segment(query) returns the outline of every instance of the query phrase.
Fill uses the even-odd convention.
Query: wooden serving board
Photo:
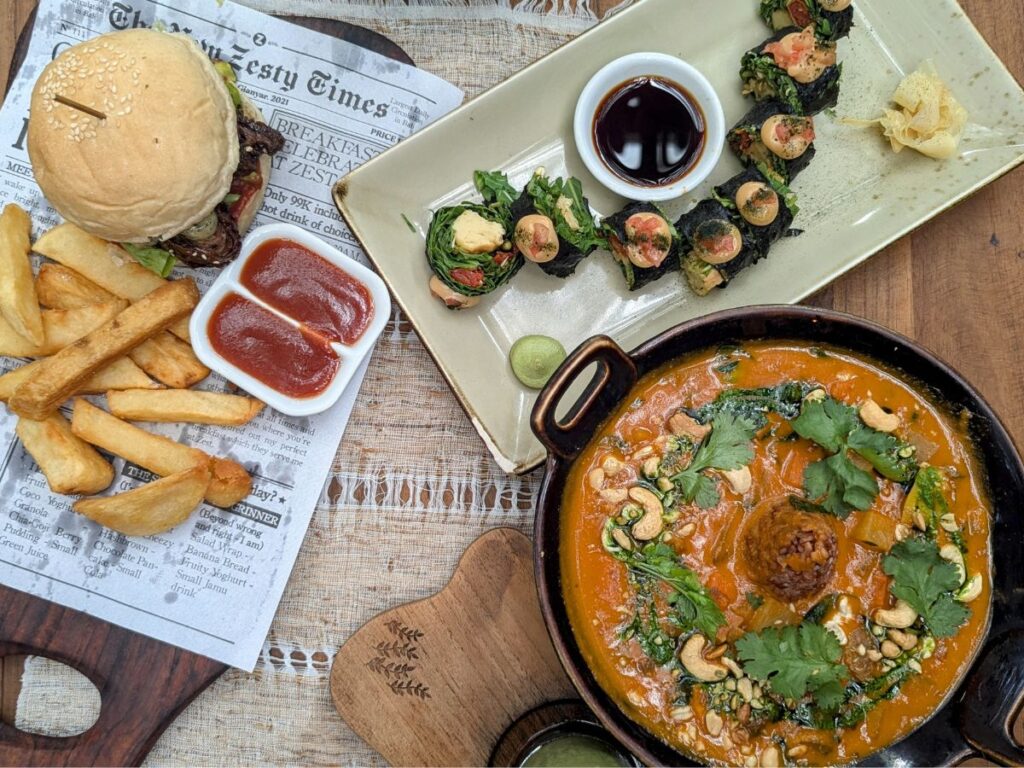
[[[433,597],[398,607],[374,618],[354,634],[336,654],[331,673],[331,691],[337,710],[354,730],[394,766],[456,766],[485,764],[502,733],[522,714],[544,702],[576,695],[560,665],[542,619],[534,578],[532,544],[525,535],[510,529],[496,529],[477,539],[464,554],[448,586]]]
[[[25,654],[42,655],[70,665],[91,679],[103,699],[100,717],[92,727],[75,737],[58,738],[25,733],[0,721],[0,766],[100,765],[139,765],[173,719],[200,693],[228,668],[224,665],[33,596],[0,586],[0,657]],[[338,21],[285,16],[286,20],[358,45],[407,64],[414,64],[408,55],[392,41],[370,30]],[[35,13],[31,13],[15,47],[5,95],[27,52]],[[12,685],[10,679],[4,681],[5,696]]]

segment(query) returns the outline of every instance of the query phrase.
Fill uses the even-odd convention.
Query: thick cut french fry
[[[183,389],[190,387],[206,378],[211,370],[201,363],[189,344],[165,332],[155,336],[137,347],[129,353],[129,357],[149,375],[168,387]]]
[[[0,314],[14,331],[32,345],[42,345],[45,340],[43,324],[29,260],[31,220],[28,214],[16,204],[7,204],[0,215]]]
[[[187,388],[201,381],[209,375],[209,369],[201,363],[189,344],[180,340],[168,332],[161,332],[129,353],[132,360],[147,374],[167,386],[177,388]],[[44,264],[40,270],[36,285],[40,300],[46,306],[61,309],[79,308],[107,300],[117,300],[112,294],[70,269],[58,264]]]
[[[135,302],[168,282],[140,265],[120,246],[90,235],[71,223],[63,223],[45,233],[33,246],[33,250],[77,272],[89,280],[119,297]],[[177,337],[189,341],[188,322],[180,319],[169,328]]]
[[[42,306],[57,309],[69,309],[109,302],[117,298],[114,294],[99,286],[73,270],[60,264],[44,263],[40,268],[36,281],[36,291],[39,302]]]
[[[82,399],[75,400],[71,429],[76,436],[161,476],[168,476],[185,470],[203,461],[212,461],[212,475],[205,493],[206,500],[212,505],[225,508],[230,507],[247,497],[251,490],[251,477],[239,463],[230,459],[209,456],[201,450],[180,444],[166,437],[154,434],[118,418]]]
[[[69,424],[60,413],[53,413],[44,420],[38,422],[20,417],[15,430],[25,449],[33,458],[47,479],[49,486],[56,494],[94,494],[106,489],[113,482],[114,472],[112,466],[90,445],[73,434]]]
[[[159,388],[158,384],[152,380],[133,362],[128,357],[117,359],[85,381],[74,394],[100,394],[111,390],[134,389],[148,389]],[[18,385],[30,379],[34,371],[38,370],[43,360],[37,360],[10,371],[0,376],[0,402],[6,403]]]
[[[108,393],[107,402],[111,412],[120,418],[137,421],[166,422],[182,422],[236,426],[248,423],[263,409],[264,403],[252,397],[180,389],[152,391],[143,390],[133,391],[113,391]]]
[[[167,283],[125,309],[112,320],[44,361],[35,376],[18,387],[8,402],[9,408],[17,414],[31,418],[44,418],[77,390],[89,378],[99,370],[166,328],[175,321],[188,315],[198,302],[199,294],[193,279],[184,279]]]
[[[39,345],[34,344],[15,331],[13,327],[4,320],[0,319],[0,355],[16,357],[38,357],[52,355],[71,344],[112,319],[127,306],[127,301],[116,299],[112,303],[99,304],[73,309],[49,309],[42,311],[42,323],[44,331],[44,342]]]
[[[107,391],[115,391],[127,389],[145,390],[152,389],[159,389],[160,385],[148,377],[143,370],[128,357],[117,359],[98,371],[85,381],[74,394],[100,394]],[[112,386],[103,386],[109,382]],[[132,384],[132,382],[142,382],[139,384]]]
[[[205,462],[186,470],[113,496],[77,500],[73,505],[73,509],[80,514],[108,528],[129,536],[148,536],[168,531],[185,521],[201,502],[211,474],[209,462]]]

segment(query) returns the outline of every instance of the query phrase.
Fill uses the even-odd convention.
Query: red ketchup
[[[246,261],[240,276],[240,282],[258,298],[327,340],[353,344],[363,335],[374,316],[374,305],[370,291],[363,283],[304,246],[286,239],[274,239],[261,244]]]
[[[334,378],[340,365],[340,360],[328,343],[321,337],[302,328],[296,328],[268,310],[233,292],[224,297],[211,314],[207,330],[210,341],[217,353],[237,367],[282,394],[297,398],[312,397],[324,391]]]

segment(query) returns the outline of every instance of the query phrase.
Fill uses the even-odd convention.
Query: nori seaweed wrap
[[[465,202],[458,205],[438,209],[434,214],[426,239],[426,254],[429,265],[438,279],[457,294],[473,297],[489,294],[509,281],[523,265],[524,260],[514,249],[509,241],[511,226],[507,209],[497,205],[481,205]],[[484,252],[473,252],[491,245],[483,238],[482,245],[468,249],[457,243],[458,235],[456,224],[465,215],[463,222],[481,225],[480,219],[487,223],[500,225],[502,241]],[[497,240],[497,227],[492,226],[488,229],[494,234]]]
[[[760,0],[760,15],[768,26],[774,30],[792,26],[804,28],[813,25],[816,33],[823,40],[836,41],[849,35],[854,23],[854,11],[851,5],[840,11],[828,11],[816,0]]]
[[[767,256],[771,246],[787,235],[798,210],[794,193],[779,183],[774,183],[755,168],[748,168],[714,189],[714,197],[723,206],[729,210],[732,219],[743,232],[745,239],[749,238],[763,256]],[[737,193],[741,187],[750,182],[766,184],[772,188],[778,197],[778,214],[772,222],[765,226],[755,225],[742,216],[736,202]]]
[[[812,115],[835,106],[838,102],[842,64],[832,64],[825,67],[814,81],[807,83],[800,83],[778,64],[773,54],[764,52],[765,47],[781,41],[790,34],[800,34],[804,31],[794,27],[781,30],[763,43],[747,52],[742,58],[740,71],[744,95],[753,95],[758,101],[777,100],[791,107],[795,115]],[[833,44],[815,40],[815,50],[819,52],[831,48]]]
[[[659,279],[675,269],[681,243],[679,233],[662,211],[654,204],[643,202],[633,202],[612,216],[605,218],[602,223],[602,228],[608,239],[608,245],[625,278],[628,290],[635,291]],[[657,228],[644,228],[638,232],[631,220],[639,214],[647,214],[641,217],[652,224],[658,224]],[[648,268],[637,263],[653,252],[665,256]],[[659,224],[655,217],[662,219]]]
[[[763,174],[788,185],[810,163],[816,152],[813,142],[813,119],[809,116],[795,116],[791,106],[772,100],[757,104],[731,129],[727,137],[728,144],[744,165],[757,167]],[[784,116],[782,123],[793,122],[793,133],[798,136],[802,130],[805,138],[809,129],[810,142],[800,156],[787,160],[764,142],[762,129],[766,122],[780,115]],[[799,145],[807,143],[806,138]],[[807,126],[804,121],[811,121]]]
[[[513,241],[526,259],[535,262],[547,274],[564,279],[574,273],[580,262],[604,244],[594,220],[588,201],[584,196],[581,183],[575,178],[552,180],[536,173],[523,192],[511,207],[511,220],[513,224]],[[559,246],[553,255],[543,252],[543,243],[537,243],[533,230],[552,239],[551,226]],[[534,224],[531,231],[524,232],[520,225],[524,217],[544,216],[542,224]],[[529,245],[521,245],[522,241],[542,247],[539,251]]]
[[[716,199],[706,199],[680,218],[676,225],[683,243],[680,254],[679,264],[690,288],[699,296],[707,295],[716,287],[723,288],[742,271],[767,256],[767,252],[757,240],[737,222],[738,216]],[[708,240],[717,240],[732,244],[732,248],[714,245],[711,250],[720,254],[713,264],[700,255],[704,251]]]

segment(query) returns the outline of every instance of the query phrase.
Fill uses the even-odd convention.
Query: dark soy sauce
[[[705,144],[705,122],[703,114],[695,99],[679,84],[663,78],[644,76],[624,82],[607,95],[598,108],[593,125],[593,138],[599,155],[607,167],[619,177],[642,186],[661,186],[673,183],[683,176],[700,160]]]

